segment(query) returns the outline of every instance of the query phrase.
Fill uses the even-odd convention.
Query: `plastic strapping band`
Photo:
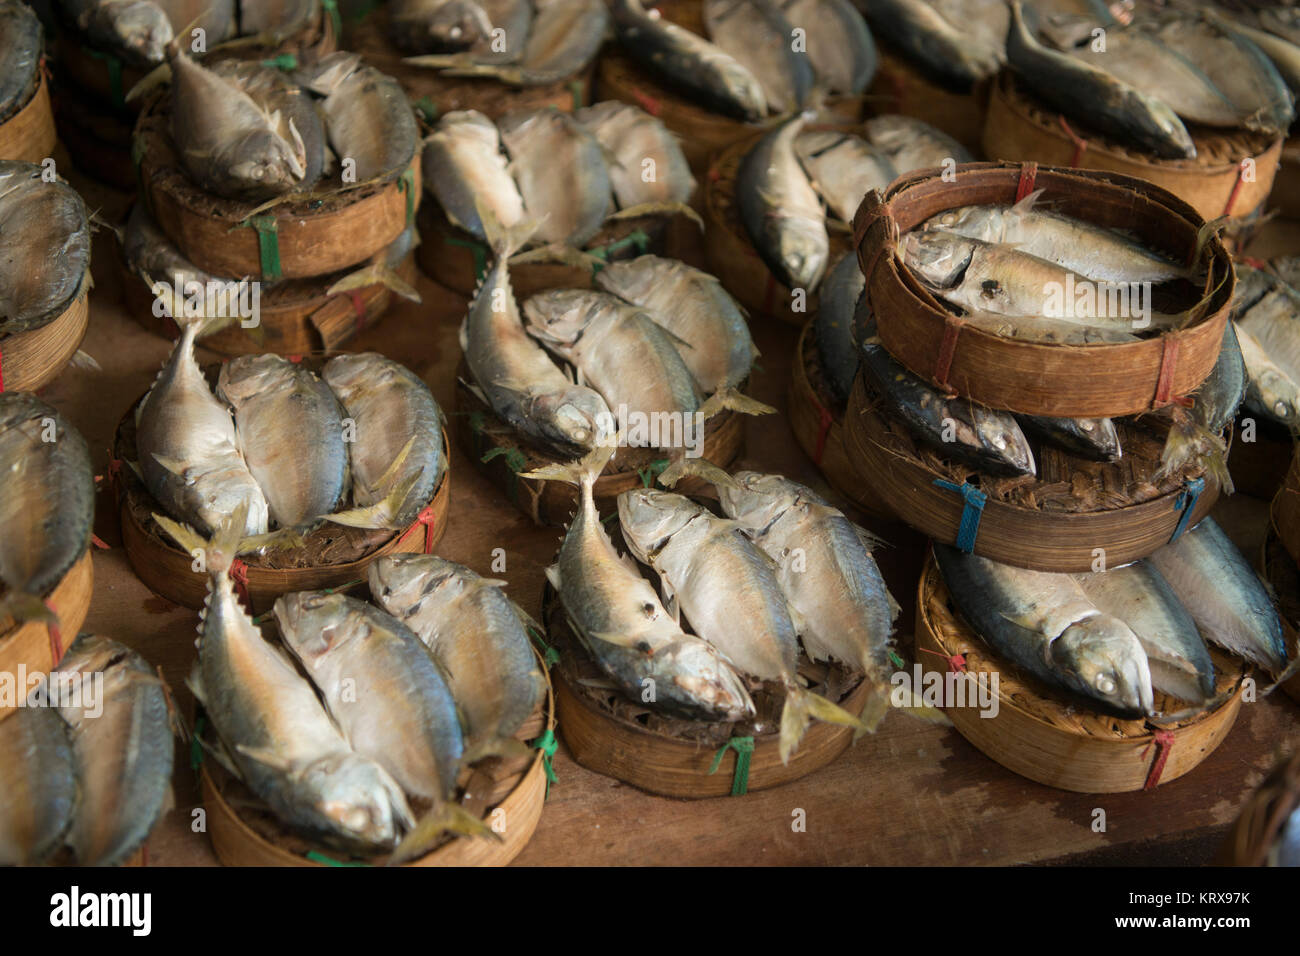
[[[110,86],[110,95],[114,105],[119,108],[126,108],[123,84],[123,65],[120,59],[113,55],[83,46],[83,51],[91,57],[104,62],[108,71]]]
[[[569,88],[572,99],[572,110],[576,111],[582,108],[585,104],[585,83],[580,79],[575,79],[569,84]]]
[[[486,247],[477,241],[460,239],[452,236],[447,236],[444,241],[450,245],[466,248],[470,250],[473,257],[476,281],[481,283],[486,273],[487,253]]]
[[[956,393],[949,383],[948,379],[955,353],[960,332],[965,323],[963,319],[954,315],[946,314],[943,334],[936,359],[933,381],[951,398]]]
[[[366,304],[359,290],[352,290],[348,293],[354,312],[356,321],[355,326],[357,332],[359,332],[365,327],[366,311]]]
[[[261,65],[268,68],[277,69],[287,72],[292,71],[297,69],[299,65],[298,58],[292,53],[282,53],[270,58],[262,61]]]
[[[719,769],[723,756],[728,749],[735,750],[737,757],[732,783],[731,796],[741,796],[747,794],[751,757],[754,750],[754,738],[749,736],[731,738],[716,753],[708,773],[712,775]]]
[[[964,655],[959,653],[949,656],[937,651],[927,648],[919,648],[919,650],[939,657],[946,661],[951,672],[956,673],[966,673],[966,661]],[[896,666],[902,666],[901,660]]]
[[[901,669],[906,666],[906,662],[891,648],[887,652],[889,659],[896,669]]]
[[[1142,751],[1143,758],[1153,745],[1157,748],[1156,755],[1143,788],[1146,792],[1153,790],[1157,787],[1162,773],[1175,742],[1175,738],[1173,732],[1169,730],[1156,730],[1151,743]]]
[[[1070,168],[1077,168],[1088,146],[1087,140],[1077,135],[1069,125],[1064,116],[1058,114],[1058,120],[1060,125],[1067,136],[1074,144],[1075,150],[1073,155],[1069,164]]]
[[[258,237],[260,265],[263,279],[272,281],[280,279],[282,270],[278,241],[278,225],[276,217],[272,214],[251,216],[236,228],[247,227],[254,229]]]
[[[1174,371],[1176,366],[1179,350],[1179,339],[1174,335],[1170,334],[1163,337],[1163,347],[1161,361],[1153,404],[1153,408],[1161,408],[1173,403],[1172,392]]]
[[[93,546],[101,550],[111,550],[110,546],[92,532],[90,540]]]
[[[406,202],[405,223],[409,227],[414,220],[416,199],[414,184],[415,171],[413,167],[408,167],[401,175],[398,180],[399,189],[404,193]]]
[[[1230,216],[1244,184],[1244,179],[1248,166],[1251,161],[1247,159],[1243,159],[1238,165],[1238,172],[1236,180],[1225,204],[1222,216]]]
[[[833,415],[814,397],[813,401],[818,411],[819,421],[818,433],[813,458],[819,468],[822,464],[826,442],[830,427],[834,422]]]
[[[518,504],[518,473],[527,467],[527,458],[517,449],[504,446],[499,446],[491,449],[481,457],[480,461],[485,464],[500,456],[504,457],[506,463],[510,471],[510,476],[508,488],[508,496],[513,504]]]
[[[964,501],[955,546],[966,554],[973,553],[977,537],[983,509],[988,496],[973,485],[966,483],[959,484],[942,479],[934,479],[933,485],[959,493]]]
[[[1020,202],[1034,191],[1038,166],[1037,162],[1030,161],[1022,164],[1016,194],[1016,203]]]
[[[552,729],[548,728],[537,738],[533,741],[532,746],[542,752],[542,762],[547,783],[545,797],[549,799],[549,792],[552,784],[559,781],[553,767],[553,759],[558,747],[558,742]]]
[[[646,468],[638,470],[637,474],[645,488],[650,488],[662,473],[668,466],[669,462],[666,458],[652,461]]]
[[[240,600],[251,614],[252,606],[248,586],[248,566],[236,556],[232,562],[229,569],[236,593]]]
[[[369,867],[370,864],[363,862],[347,862],[336,860],[326,855],[314,850],[306,852],[305,857],[312,861],[326,866],[342,868],[363,867]]]
[[[343,32],[342,19],[336,0],[321,0],[322,9],[329,15],[336,39],[341,41]]]
[[[436,519],[431,502],[421,510],[412,523],[402,534],[398,540],[399,544],[405,541],[415,530],[421,526],[425,528],[424,543],[424,554],[431,554],[433,549]]]
[[[1181,509],[1182,513],[1170,539],[1171,543],[1179,539],[1186,530],[1189,524],[1197,502],[1205,487],[1205,480],[1202,475],[1188,480],[1184,490],[1179,493],[1175,501],[1175,509]]]
[[[530,625],[526,625],[526,631],[543,652],[543,660],[545,665],[548,669],[560,660],[559,650],[547,644],[542,634],[535,628]]]
[[[661,110],[661,105],[658,100],[647,94],[638,88],[633,88],[631,92],[633,96],[644,110],[652,116],[659,117]]]
[[[56,618],[47,624],[47,629],[52,659],[56,668],[61,661],[64,653],[64,649],[56,610],[46,601],[45,605]]]

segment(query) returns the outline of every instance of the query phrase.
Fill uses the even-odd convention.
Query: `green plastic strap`
[[[549,792],[552,784],[559,781],[553,767],[553,758],[559,745],[552,729],[546,729],[531,745],[542,752],[542,762],[547,781],[545,798],[549,798]]]
[[[398,182],[399,187],[405,195],[406,201],[406,225],[410,226],[414,220],[416,202],[414,178],[415,174],[413,167],[408,167],[400,176]]]
[[[314,862],[333,867],[369,867],[370,864],[363,862],[345,862],[336,860],[317,851],[313,850],[305,854],[306,858]]]
[[[518,504],[518,473],[527,467],[527,458],[517,449],[503,446],[499,446],[491,449],[481,457],[480,461],[485,464],[498,457],[504,457],[506,463],[510,470],[510,476],[508,488],[508,496],[513,504]]]
[[[751,735],[743,737],[733,737],[717,751],[708,773],[712,775],[719,769],[723,756],[728,749],[733,749],[737,753],[735,770],[733,776],[731,796],[741,796],[746,794],[747,790],[751,759],[754,749],[754,739]]]
[[[889,658],[895,667],[899,669],[905,668],[906,663],[894,650],[890,649],[888,653]]]
[[[415,108],[427,122],[431,124],[438,118],[439,112],[437,107],[429,95],[424,95],[413,104]]]
[[[196,719],[190,742],[190,762],[191,770],[197,772],[203,762],[203,749],[200,740],[200,736],[205,728],[206,718],[201,713]]]
[[[487,253],[486,246],[474,240],[466,240],[448,236],[445,241],[449,244],[469,249],[473,255],[476,281],[481,283],[486,273]]]
[[[110,95],[114,105],[121,109],[126,107],[123,85],[123,66],[121,60],[112,54],[82,46],[83,51],[91,57],[104,62],[108,71],[110,86]]]
[[[543,652],[543,661],[548,670],[556,663],[560,660],[560,655],[557,649],[547,644],[542,634],[535,628],[531,626],[526,626],[526,631]]]
[[[575,112],[586,105],[585,86],[584,80],[576,79],[569,84],[569,88],[572,99],[572,108]]]
[[[650,488],[667,467],[669,463],[668,459],[658,459],[650,463],[646,468],[638,470],[638,474],[645,488]]]
[[[329,15],[334,31],[335,39],[341,43],[343,30],[341,14],[338,8],[336,0],[322,0],[321,4],[324,11]]]
[[[607,262],[612,255],[631,246],[636,248],[638,254],[644,255],[648,252],[650,237],[643,231],[639,229],[622,238],[604,247],[588,250],[590,255]],[[593,275],[599,272],[603,266],[600,264],[593,264]]]
[[[282,53],[271,58],[262,60],[261,65],[265,67],[278,69],[287,72],[298,69],[299,63],[298,58],[292,53]]]
[[[272,213],[250,217],[236,228],[249,227],[256,231],[259,245],[259,254],[263,279],[273,281],[281,278],[282,270],[278,241],[278,221]]]

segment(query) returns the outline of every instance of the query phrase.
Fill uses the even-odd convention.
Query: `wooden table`
[[[937,728],[896,713],[828,768],[787,786],[742,797],[686,802],[651,796],[578,767],[561,747],[554,761],[558,777],[535,836],[518,861],[523,864],[1014,864],[1057,861],[1167,864],[1208,862],[1245,797],[1281,753],[1300,744],[1297,704],[1279,694],[1244,708],[1226,742],[1191,774],[1149,792],[1104,796],[1060,792],[1020,778],[983,756],[951,729]],[[43,394],[84,433],[102,474],[114,428],[125,409],[146,389],[170,350],[170,342],[147,332],[124,311],[109,242],[96,241],[91,329],[82,347],[104,367],[102,373],[68,368]],[[99,501],[96,532],[112,548],[94,553],[95,590],[85,629],[123,640],[161,667],[186,713],[192,701],[183,684],[195,654],[197,614],[153,595],[135,578],[119,545],[113,500],[105,491]],[[487,574],[493,548],[505,548],[508,560],[509,592],[531,613],[538,614],[544,569],[559,542],[559,531],[534,527],[481,477],[453,442],[450,520],[439,553]],[[444,407],[450,410],[464,300],[421,277],[422,306],[404,303],[349,346],[382,352],[420,372]],[[216,862],[205,835],[191,828],[199,798],[186,751],[177,748],[176,806],[149,843],[152,865],[211,865]],[[836,498],[796,444],[782,416],[751,420],[743,466],[782,472]],[[753,326],[762,357],[752,379],[755,396],[783,409],[797,329],[759,320]],[[874,529],[893,544],[880,558],[892,591],[905,610],[899,629],[909,631],[924,540],[902,526],[875,524]],[[1237,497],[1220,505],[1225,525],[1255,555],[1266,515],[1263,503]],[[122,201],[86,185],[87,200],[113,222],[122,209]],[[1093,831],[1094,808],[1106,810],[1106,832]],[[802,833],[791,826],[800,809],[807,823]]]

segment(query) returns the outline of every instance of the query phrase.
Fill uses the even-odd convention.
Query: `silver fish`
[[[163,61],[167,46],[174,37],[172,25],[164,10],[150,0],[60,0],[60,5],[76,29],[98,47],[119,52],[128,61],[141,66],[155,65]]]
[[[480,5],[493,27],[493,32],[489,37],[481,39],[470,48],[476,62],[503,63],[514,63],[520,59],[531,34],[536,14],[532,0],[480,0]]]
[[[57,852],[74,820],[79,798],[76,764],[66,725],[54,708],[40,706],[22,706],[0,724],[0,770],[5,784],[0,790],[0,866],[29,866],[41,864]]]
[[[871,145],[884,152],[899,175],[919,169],[939,166],[948,160],[960,164],[973,161],[973,157],[968,150],[955,140],[929,124],[909,116],[894,114],[887,114],[868,119],[863,127],[865,137]]]
[[[295,158],[302,166],[303,174],[293,188],[298,191],[308,190],[320,180],[325,171],[327,146],[324,123],[312,97],[297,85],[282,71],[257,63],[229,60],[214,64],[213,72],[222,78],[231,80],[257,104],[264,113],[276,119],[275,129],[284,142],[292,144]]]
[[[323,13],[323,6],[315,0],[238,0],[240,33],[245,36],[266,37],[272,46],[313,25]]]
[[[480,113],[471,110],[449,112],[440,117],[435,129],[425,140],[421,159],[424,186],[438,201],[450,222],[483,241],[487,238],[479,210],[480,206],[488,208],[502,226],[508,229],[517,226],[524,218],[524,204],[519,189],[509,172],[496,124]]]
[[[804,30],[809,55],[818,85],[830,92],[855,95],[860,94],[869,86],[878,66],[878,54],[871,34],[862,15],[849,0],[784,0],[780,4],[783,13],[792,26]]]
[[[802,133],[795,142],[795,150],[816,191],[822,196],[832,214],[842,222],[850,224],[864,196],[872,190],[883,190],[896,178],[897,173],[889,159],[881,152],[856,135],[830,130],[817,130]]]
[[[1016,415],[1016,419],[1025,432],[1082,457],[1097,461],[1115,461],[1121,457],[1122,451],[1117,431],[1113,421],[1108,418],[1069,418],[1023,415]]]
[[[608,170],[614,195],[619,206],[624,209],[649,203],[688,203],[695,190],[696,183],[677,138],[661,121],[636,106],[611,100],[578,110],[573,117],[595,137],[611,159]]]
[[[490,39],[493,24],[482,5],[474,0],[394,0],[389,5],[389,36],[401,49],[415,53],[465,49],[477,43]]]
[[[1291,382],[1300,383],[1300,293],[1283,284],[1277,284],[1236,319],[1237,331],[1243,340],[1248,337],[1251,341],[1250,345],[1243,343],[1244,351],[1256,346],[1266,355],[1269,364],[1281,370]],[[1254,359],[1257,369],[1262,365],[1253,354],[1247,353],[1248,368]],[[1253,372],[1252,379],[1258,378]]]
[[[775,0],[703,0],[704,22],[710,38],[719,48],[734,58],[755,76],[762,87],[768,110],[783,113],[803,107],[812,89],[815,79],[808,53],[796,47],[792,26]]]
[[[857,0],[871,27],[941,84],[958,92],[968,92],[976,82],[997,72],[1005,58],[1000,44],[979,43],[972,32],[975,18],[968,17],[958,24],[950,23],[933,5],[922,0]],[[990,4],[984,16],[996,16],[998,11]]]
[[[859,365],[856,322],[860,317],[864,325],[871,320],[865,297],[865,280],[855,254],[851,251],[842,255],[829,272],[819,294],[817,313],[814,317],[812,332],[823,377],[832,395],[841,406],[847,402]]]
[[[173,316],[184,313],[183,290],[193,282],[206,288],[210,281],[226,281],[200,269],[187,259],[155,223],[143,202],[133,204],[130,214],[123,228],[123,255],[130,270],[147,282],[170,283],[174,286],[172,299],[163,303],[166,314]],[[236,296],[241,293],[245,282],[241,280],[235,283]],[[162,292],[165,286],[159,286],[157,291]],[[175,293],[181,292],[178,303]]]
[[[411,164],[420,146],[420,137],[412,106],[397,81],[371,67],[363,66],[335,80],[320,106],[324,118],[330,144],[341,163],[355,162],[355,182],[390,181],[401,175]]]
[[[1268,354],[1247,331],[1238,327],[1236,331],[1248,379],[1245,404],[1248,409],[1300,433],[1300,382],[1275,363]]]
[[[29,101],[37,86],[44,45],[43,32],[40,21],[28,5],[17,0],[5,0],[0,5],[0,121],[6,120],[17,112]]]

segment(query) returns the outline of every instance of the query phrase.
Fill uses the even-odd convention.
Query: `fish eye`
[[[653,603],[647,601],[642,604],[642,613],[648,618],[653,618],[656,613],[656,609]]]
[[[1099,674],[1095,680],[1096,689],[1103,694],[1109,695],[1114,693],[1116,689],[1116,685],[1113,679],[1109,676],[1105,674]]]

